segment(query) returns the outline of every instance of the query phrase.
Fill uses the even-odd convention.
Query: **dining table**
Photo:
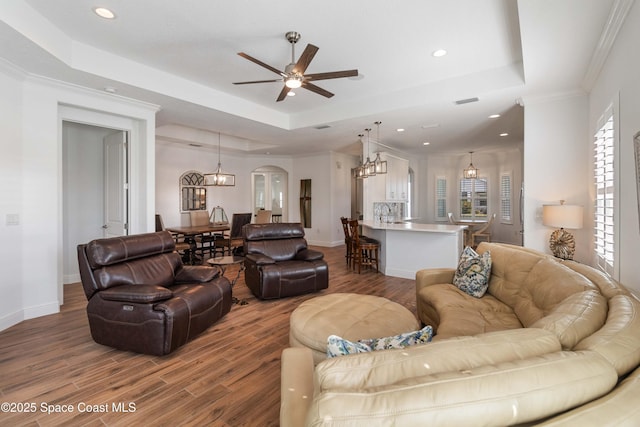
[[[477,218],[475,219],[461,219],[455,220],[455,225],[466,225],[467,229],[465,231],[465,245],[470,246],[472,242],[471,237],[472,233],[487,223],[487,219],[482,218]]]
[[[198,259],[196,256],[196,236],[201,236],[216,233],[222,233],[231,229],[228,223],[222,224],[210,223],[205,225],[165,227],[166,230],[178,236],[184,236],[185,242],[188,242],[190,246],[190,255],[189,259],[191,264],[197,263]]]

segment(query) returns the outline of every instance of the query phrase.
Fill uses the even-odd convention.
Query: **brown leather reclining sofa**
[[[248,224],[243,227],[243,240],[245,256],[245,278],[246,284],[256,297],[263,299],[271,299],[287,297],[319,291],[328,287],[328,267],[322,253],[308,248],[303,227],[300,223],[271,223],[267,224]]]
[[[170,232],[159,232],[96,240],[78,246],[78,257],[82,284],[88,301],[87,312],[92,337],[97,343],[123,350],[154,355],[165,355],[173,351],[205,330],[230,311],[232,296],[230,281],[220,275],[220,269],[206,266],[185,266],[175,250],[175,243]]]

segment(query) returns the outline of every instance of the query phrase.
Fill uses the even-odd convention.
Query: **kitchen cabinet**
[[[380,176],[385,178],[385,193],[386,201],[408,201],[408,172],[409,164],[408,160],[389,155],[385,155],[384,158],[381,154],[382,159],[387,161],[387,174]]]
[[[386,153],[381,153],[381,159],[387,161],[387,173],[373,176],[365,179],[366,203],[370,204],[376,202],[406,202],[408,199],[408,173],[409,161]]]
[[[371,220],[374,216],[374,203],[384,202],[405,203],[408,201],[408,179],[409,161],[390,154],[380,152],[381,159],[387,161],[387,174],[379,174],[362,180],[363,184],[363,195],[364,219]]]

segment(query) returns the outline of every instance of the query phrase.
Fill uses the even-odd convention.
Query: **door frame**
[[[284,193],[282,211],[282,222],[288,221],[288,213],[289,205],[288,207],[289,193],[289,174],[285,169],[278,166],[263,166],[253,170],[251,173],[251,204],[252,214],[255,216],[257,212],[256,199],[255,176],[260,175],[265,176],[265,196],[270,196],[265,198],[265,205],[272,201],[272,193],[271,176],[274,174],[283,174],[285,181],[282,186]]]
[[[140,160],[136,155],[135,146],[142,146],[145,142],[144,130],[147,124],[144,120],[107,113],[69,105],[59,104],[58,109],[58,129],[60,176],[58,203],[60,207],[59,218],[58,246],[61,250],[58,259],[58,301],[62,304],[64,300],[64,265],[65,257],[77,257],[75,253],[71,254],[65,253],[64,242],[64,193],[62,186],[63,163],[62,159],[63,131],[64,122],[74,122],[96,127],[112,129],[127,132],[129,137],[127,148],[127,168],[129,172],[128,211],[128,219],[139,217],[141,212],[145,211],[145,207],[134,202],[139,194],[148,190],[140,187],[139,180],[135,180],[132,165],[138,165]],[[141,218],[140,223],[132,224],[133,221],[129,221],[129,233],[149,231],[144,227],[139,226],[148,222]],[[140,170],[140,174],[145,172]]]

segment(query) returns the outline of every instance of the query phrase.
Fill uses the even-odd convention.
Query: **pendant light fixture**
[[[478,177],[478,170],[475,166],[474,168],[472,161],[472,157],[473,151],[469,151],[470,157],[470,162],[469,166],[465,169],[463,171],[463,177],[466,179],[477,179]]]
[[[364,158],[364,154],[363,154],[361,158],[361,160],[359,164],[355,169],[355,175],[357,179],[363,179],[369,177],[367,176],[365,167],[363,163]],[[362,152],[364,153],[364,143],[362,139],[364,135],[365,134],[359,134],[358,136],[360,141],[362,145]]]
[[[218,163],[216,172],[203,175],[205,180],[205,186],[235,186],[235,175],[231,174],[223,173],[221,168],[220,153],[221,139],[221,135],[219,131],[218,136]]]
[[[376,157],[374,161],[375,171],[376,174],[386,174],[387,172],[387,161],[382,161],[380,157],[380,151],[376,152]],[[376,121],[375,123],[377,127],[377,141],[379,145],[381,143],[380,138],[379,129],[381,122],[382,121]]]
[[[370,159],[370,134],[371,128],[364,129],[367,133],[367,159],[365,165],[364,163],[364,167],[366,171],[366,175],[369,177],[374,176],[376,175],[375,164]]]

